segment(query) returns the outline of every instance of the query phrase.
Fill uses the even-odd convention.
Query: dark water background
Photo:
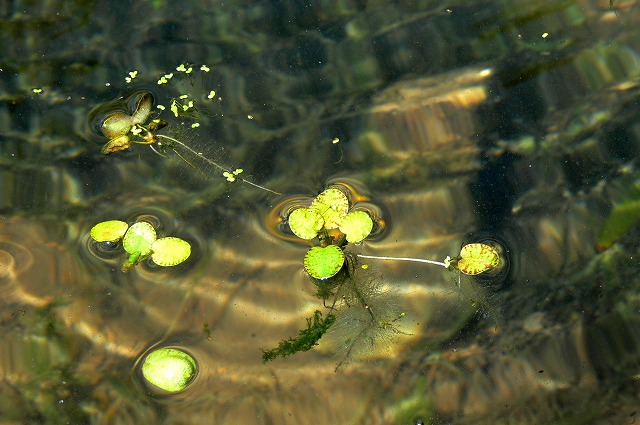
[[[632,424],[640,407],[640,281],[638,275],[640,204],[640,4],[634,0],[422,1],[90,1],[1,1],[0,5],[0,423],[94,424]],[[367,308],[381,314],[379,326],[365,327],[362,306],[343,306],[333,327],[312,350],[263,365],[260,352],[297,333],[316,309],[324,309],[301,262],[309,245],[294,238],[283,223],[292,205],[302,204],[331,184],[346,188],[353,201],[376,216],[375,234],[349,252],[442,260],[466,242],[491,241],[502,246],[506,268],[498,275],[461,279],[438,267],[372,260],[353,274],[367,297]],[[100,119],[143,90],[154,94],[154,114],[168,121],[166,132],[226,169],[244,168],[244,178],[284,195],[276,195],[237,181],[229,184],[213,164],[178,149],[191,165],[169,150],[165,159],[141,144],[108,156],[101,155]],[[112,219],[153,222],[159,233],[188,239],[194,251],[185,264],[161,269],[146,261],[124,274],[119,268],[125,254],[94,243],[88,233],[95,223]],[[196,379],[180,394],[162,394],[145,384],[138,366],[150,348],[179,347],[194,355],[200,367]],[[169,101],[186,93],[196,102],[197,117],[171,115]],[[176,70],[181,63],[195,68],[189,76]],[[166,73],[176,74],[169,84],[157,84]]]

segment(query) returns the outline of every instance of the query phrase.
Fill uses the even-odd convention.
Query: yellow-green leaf
[[[497,267],[500,262],[500,258],[496,249],[489,245],[480,243],[472,243],[464,246],[460,253],[460,258],[457,262],[456,267],[463,273],[469,275],[475,275]]]
[[[133,125],[132,117],[121,111],[117,111],[107,117],[102,124],[101,131],[107,138],[111,139],[115,138],[119,136],[126,135],[130,130]]]
[[[152,253],[151,258],[153,262],[160,266],[174,266],[183,262],[191,255],[191,247],[189,243],[179,238],[173,237],[166,237],[155,240],[152,245]]]
[[[111,220],[96,224],[91,230],[90,233],[91,237],[98,242],[115,242],[121,239],[125,234],[129,226],[126,222],[115,220]]]
[[[315,238],[324,225],[324,220],[320,214],[316,210],[305,208],[297,208],[289,214],[288,221],[290,228],[295,235],[302,239],[309,240]]]
[[[341,190],[334,188],[329,188],[318,195],[314,200],[309,208],[315,210],[323,217],[325,229],[333,229],[339,227],[343,217],[347,214],[349,207],[348,200],[345,194]]]
[[[342,268],[345,259],[344,252],[338,246],[332,245],[325,247],[312,247],[307,253],[304,259],[304,266],[306,271],[314,278],[323,280],[334,276]]]
[[[153,97],[148,91],[139,95],[136,104],[136,108],[134,112],[131,117],[132,124],[142,124],[147,121],[151,111],[153,104]]]
[[[123,244],[124,248],[129,254],[136,255],[136,254],[140,257],[144,257],[150,254],[152,250],[152,245],[156,238],[156,233],[154,228],[149,222],[138,222],[133,224],[126,233],[123,239]]]
[[[373,227],[373,222],[369,214],[364,211],[352,211],[343,218],[339,228],[341,232],[345,234],[348,242],[355,243],[362,241],[369,235]]]

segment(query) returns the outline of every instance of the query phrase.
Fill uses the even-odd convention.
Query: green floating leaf
[[[335,315],[329,313],[323,320],[321,311],[316,310],[312,318],[307,318],[307,329],[300,330],[297,337],[284,340],[279,343],[278,347],[270,350],[263,350],[262,359],[265,363],[279,357],[286,357],[300,351],[307,351],[316,346],[321,337],[324,335],[336,319]]]
[[[153,262],[160,266],[174,266],[183,262],[191,255],[191,247],[189,243],[179,238],[173,237],[166,237],[155,240],[152,245],[151,248],[153,252],[151,258]]]
[[[197,371],[197,364],[194,358],[185,352],[177,349],[169,348],[162,348],[152,352],[147,355],[142,366],[142,374],[146,381],[155,386],[165,391],[172,392],[178,392],[184,390],[192,381]]]
[[[96,224],[91,230],[90,233],[91,237],[98,242],[115,242],[121,239],[125,234],[129,226],[126,222],[115,220],[111,220]]]
[[[333,229],[339,227],[343,217],[347,214],[349,207],[348,200],[345,194],[341,190],[333,188],[329,188],[318,195],[314,200],[309,208],[317,211],[323,217],[325,229]]]
[[[123,246],[126,251],[133,256],[136,256],[136,262],[138,257],[143,257],[149,255],[152,251],[152,245],[156,238],[156,234],[155,230],[151,224],[147,222],[138,222],[133,224],[126,233],[123,239]]]
[[[291,212],[288,218],[289,225],[293,233],[300,238],[307,240],[313,239],[324,226],[324,220],[320,214],[314,209],[302,208],[298,208]]]
[[[362,241],[368,236],[373,228],[373,222],[369,214],[363,211],[352,211],[343,218],[339,228],[341,232],[345,234],[348,242],[355,243]]]
[[[330,245],[326,247],[312,247],[307,253],[304,259],[304,266],[306,271],[314,278],[323,280],[334,276],[343,266],[345,258],[343,250],[337,246],[333,245]]]
[[[464,246],[460,253],[460,258],[457,262],[456,267],[463,273],[469,275],[476,275],[499,266],[500,258],[496,249],[489,245],[480,243],[472,243]]]

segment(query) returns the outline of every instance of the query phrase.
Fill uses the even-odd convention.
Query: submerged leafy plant
[[[307,328],[300,331],[297,337],[281,341],[276,349],[262,350],[263,353],[262,358],[263,362],[271,361],[278,357],[286,357],[301,351],[307,351],[316,346],[321,338],[336,320],[336,315],[329,313],[324,319],[320,310],[316,310],[313,317],[306,319],[307,323]]]
[[[122,265],[122,271],[126,272],[141,261],[149,257],[156,264],[164,267],[177,265],[185,261],[191,255],[191,247],[189,243],[179,238],[171,237],[157,238],[156,231],[150,223],[142,221],[137,222],[130,226],[125,222],[117,220],[109,220],[95,225],[91,230],[90,235],[98,243],[114,243],[122,240],[123,248],[129,255]]]

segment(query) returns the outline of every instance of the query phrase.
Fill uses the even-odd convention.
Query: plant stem
[[[441,266],[448,269],[448,265],[446,263],[432,260],[418,258],[404,257],[375,256],[367,255],[357,254],[356,253],[357,257],[369,259],[385,260],[406,261],[424,263]]]
[[[194,166],[175,150],[175,146],[171,146],[176,143],[193,155],[199,158],[222,171],[228,173],[232,173],[232,171],[222,166],[207,158],[201,154],[195,151],[191,148],[182,142],[176,139],[169,136],[159,134],[157,137],[162,138],[171,142],[171,144],[167,144],[181,159],[194,168],[201,172],[203,172]],[[255,187],[272,193],[277,195],[281,195],[281,193],[272,190],[254,183],[250,181],[238,176],[236,178],[250,185]]]

